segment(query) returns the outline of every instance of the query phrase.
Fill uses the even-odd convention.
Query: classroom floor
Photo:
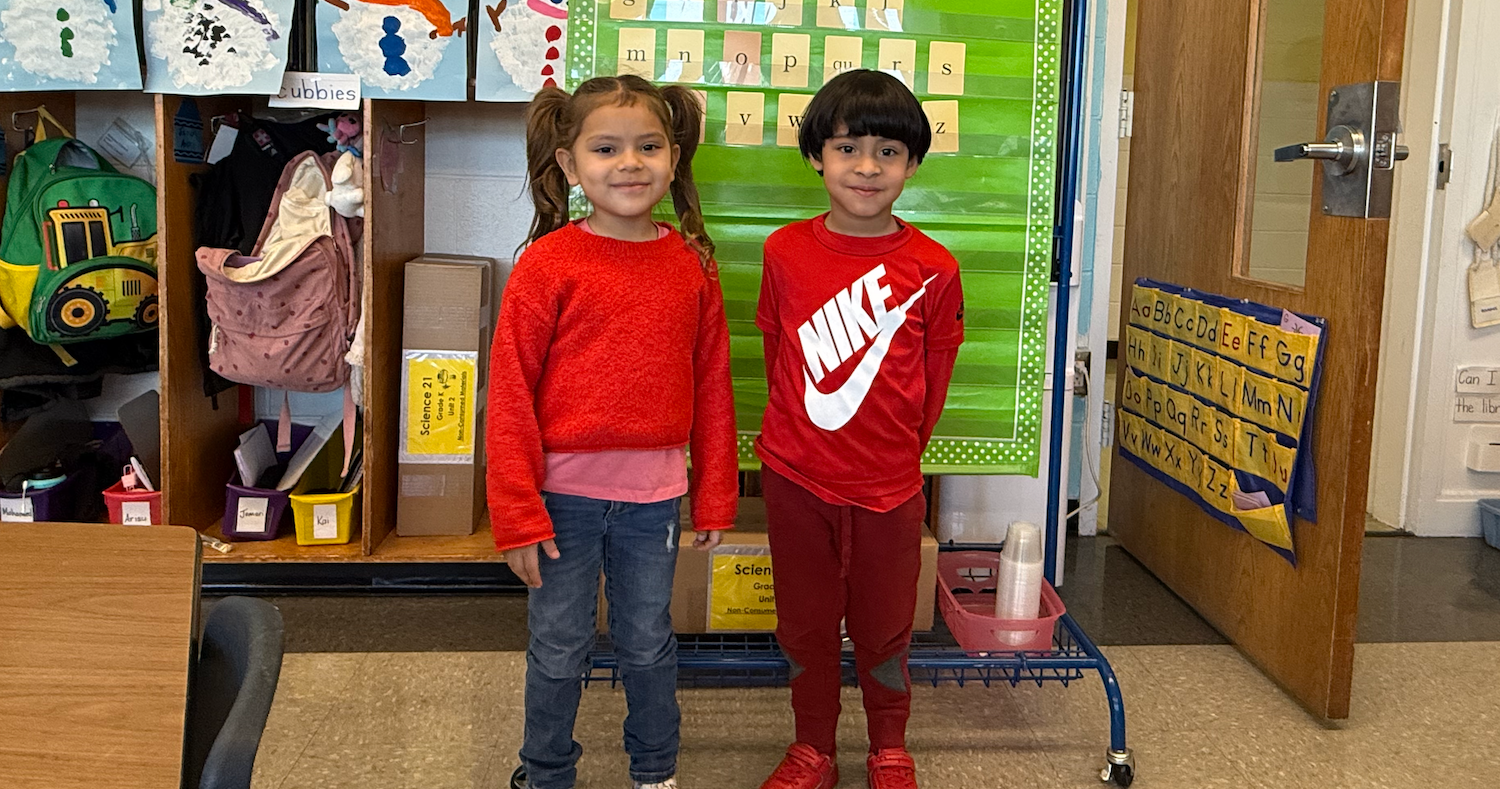
[[[1073,538],[1064,597],[1078,620],[1105,648],[1123,689],[1139,787],[1246,787],[1315,788],[1493,787],[1500,777],[1500,570],[1500,554],[1477,540],[1428,540],[1384,536],[1367,542],[1351,717],[1331,728],[1315,722],[1108,538]],[[287,625],[287,656],[256,768],[255,789],[504,788],[517,759],[524,666],[524,597],[278,597]],[[917,687],[909,736],[924,787],[935,789],[1096,786],[1109,729],[1100,682],[1094,677],[1068,687]],[[791,728],[785,689],[683,689],[682,789],[755,789],[780,756]],[[576,733],[585,750],[578,787],[630,787],[620,741],[624,694],[600,685],[586,690]],[[863,786],[863,719],[856,690],[848,689],[841,748],[842,787]]]

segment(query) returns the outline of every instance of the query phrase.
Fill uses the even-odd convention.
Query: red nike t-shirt
[[[947,351],[947,361],[963,340],[963,300],[958,263],[944,247],[904,222],[895,234],[874,238],[843,236],[826,229],[825,215],[784,227],[770,236],[765,245],[762,286],[756,324],[766,335],[769,399],[756,449],[764,464],[832,504],[861,506],[882,513],[902,504],[921,489],[920,459],[925,443],[922,428],[929,387],[945,393],[951,366],[934,375],[927,361],[930,353]]]

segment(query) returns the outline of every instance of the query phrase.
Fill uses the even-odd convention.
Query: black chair
[[[190,688],[183,785],[184,789],[249,789],[253,765],[277,686],[283,653],[283,621],[278,608],[262,600],[241,597],[228,597],[214,605],[207,619]]]

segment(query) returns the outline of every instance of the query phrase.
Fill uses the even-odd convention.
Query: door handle
[[[1304,159],[1323,160],[1326,175],[1341,176],[1350,174],[1369,158],[1369,148],[1365,135],[1361,130],[1345,125],[1338,125],[1329,130],[1324,142],[1318,143],[1305,143],[1281,147],[1275,150],[1275,162],[1289,162]]]

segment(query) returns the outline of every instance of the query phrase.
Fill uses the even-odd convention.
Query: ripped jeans
[[[669,613],[680,529],[678,498],[644,505],[552,493],[542,494],[551,517],[560,558],[554,561],[539,551],[542,586],[529,591],[528,616],[530,639],[527,657],[524,740],[520,755],[532,789],[572,789],[582,748],[573,738],[586,656],[595,643],[600,571],[605,574],[610,635],[621,670],[628,710],[624,725],[624,746],[630,758],[630,777],[640,783],[658,783],[675,775],[679,743],[680,713],[676,695],[677,645]]]

